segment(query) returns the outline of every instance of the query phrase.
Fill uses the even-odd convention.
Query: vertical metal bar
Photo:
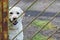
[[[2,40],[2,0],[0,0],[0,40]]]
[[[2,38],[3,36],[2,40],[8,40],[8,0],[2,0],[3,11],[2,12]]]

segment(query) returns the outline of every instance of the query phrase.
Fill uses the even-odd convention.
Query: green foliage
[[[46,40],[48,38],[40,34],[39,34],[37,35],[32,39],[35,40]]]
[[[42,28],[45,24],[49,22],[48,20],[36,20],[31,24],[34,25],[37,27]],[[47,39],[48,37],[41,34],[37,34],[33,39],[34,40],[47,40]],[[44,30],[48,30],[55,29],[54,27],[55,27],[51,22],[47,25],[46,26],[44,29]],[[49,38],[48,40],[54,40],[54,38]]]
[[[38,34],[32,39],[35,40],[47,40],[47,38],[49,37],[45,36],[41,35],[42,34]],[[49,38],[48,40],[54,40],[54,38]]]
[[[47,22],[48,24],[48,20],[43,20],[45,21],[41,20],[35,20],[32,24],[36,26],[42,28]],[[53,29],[54,29],[55,26],[50,22],[47,26],[46,24],[46,28],[45,26],[44,30]]]

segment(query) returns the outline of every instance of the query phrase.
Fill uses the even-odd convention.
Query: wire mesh
[[[14,37],[13,38],[12,40],[13,40],[23,31],[28,28],[30,24],[34,21],[40,16],[43,14],[44,14],[45,11],[57,0],[53,0],[43,11],[34,18],[33,17],[33,21],[32,19],[31,22],[27,25],[26,26],[23,30],[22,30]],[[59,15],[60,12],[59,12],[55,14],[47,24],[43,25],[43,28],[42,26],[41,30],[37,31],[32,37],[31,40],[32,40],[32,38],[36,35],[48,25],[53,19],[55,19],[56,16]],[[38,0],[35,0],[24,12],[31,8]],[[51,35],[46,39],[48,40],[53,34],[57,32],[58,30],[58,29],[53,33],[52,34],[52,35]],[[15,4],[14,4],[10,10],[17,4],[22,0],[20,0]],[[23,13],[17,18],[21,17],[24,13]],[[8,26],[11,26],[12,22],[11,24]],[[16,18],[16,20],[17,20],[17,19]]]
[[[51,21],[55,19],[56,16],[60,14],[60,12],[59,12],[55,14],[50,21],[46,23],[46,24],[42,26],[42,28],[33,35],[32,38],[45,28]]]
[[[10,10],[20,2],[22,0],[18,0],[9,10]]]
[[[47,40],[53,36],[60,28],[59,28],[55,30],[47,39]]]
[[[24,12],[26,12],[30,7],[31,9],[31,5],[32,6],[38,1],[36,0],[26,9],[26,11],[23,12],[16,20],[23,15],[24,15]],[[12,24],[13,23],[16,21],[14,20],[9,26],[9,28]]]
[[[47,7],[43,10],[44,11],[40,13],[42,14],[39,14],[34,18],[33,19],[25,28],[16,35],[13,39],[17,37],[17,35],[18,35],[30,25],[36,18],[40,16],[45,12],[47,8],[51,6],[56,0],[53,1],[53,2],[48,5],[48,7]]]

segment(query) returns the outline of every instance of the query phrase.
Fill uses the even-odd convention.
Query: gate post
[[[0,40],[2,40],[2,0],[0,0]]]
[[[8,40],[8,0],[2,0],[2,40]]]

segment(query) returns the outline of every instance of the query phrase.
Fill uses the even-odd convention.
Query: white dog
[[[9,30],[9,40],[12,40],[13,37],[18,34],[23,29],[23,26],[22,26],[22,16],[21,17],[19,17],[21,15],[21,13],[23,13],[22,9],[18,7],[14,7],[9,11],[9,19],[11,23],[13,22],[13,23],[11,27],[12,27],[12,29],[9,27],[10,28]],[[23,40],[23,32],[20,33],[14,40]],[[19,17],[19,18],[18,18]],[[17,18],[18,18],[18,19]],[[16,19],[17,19],[17,20]],[[14,20],[15,20],[15,21]],[[14,21],[14,22],[13,22]]]

